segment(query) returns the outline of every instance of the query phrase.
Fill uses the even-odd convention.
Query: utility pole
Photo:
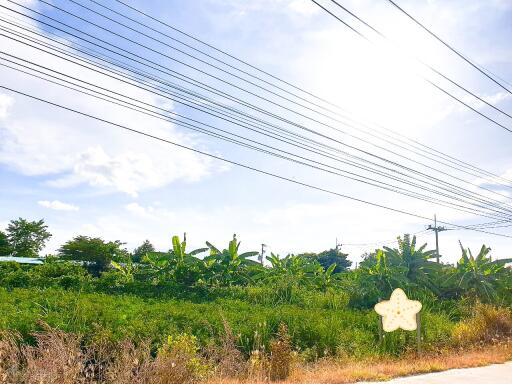
[[[259,260],[262,265],[263,265],[264,261],[264,257],[265,249],[267,246],[266,244],[261,244],[262,248],[261,246],[261,253],[258,257]]]
[[[435,232],[436,244],[436,258],[438,264],[439,262],[440,257],[439,252],[439,244],[438,233],[447,230],[445,227],[441,227],[437,226],[437,222],[436,215],[434,215],[434,226],[430,225],[427,228],[427,230],[431,230]]]
[[[337,253],[339,249],[342,245],[341,243],[338,243],[338,238],[336,237],[335,249]]]

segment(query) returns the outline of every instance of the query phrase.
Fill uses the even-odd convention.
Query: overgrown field
[[[302,307],[295,305],[282,305],[268,306],[230,299],[217,299],[209,302],[197,303],[184,300],[147,299],[134,296],[87,293],[57,289],[15,289],[11,291],[0,289],[0,328],[5,329],[16,329],[26,336],[41,329],[41,322],[64,331],[82,334],[92,341],[101,338],[118,341],[125,340],[150,341],[157,345],[165,341],[168,335],[174,336],[184,333],[196,336],[201,345],[205,346],[220,339],[226,322],[236,336],[236,343],[245,354],[261,348],[268,348],[269,342],[275,335],[281,323],[286,324],[294,349],[314,357],[337,354],[346,354],[358,356],[373,355],[383,352],[397,353],[407,346],[415,346],[415,335],[410,333],[396,333],[389,336],[394,342],[385,345],[381,351],[378,346],[378,317],[373,311],[343,308],[335,309],[325,309],[320,306]],[[455,323],[445,314],[425,312],[423,334],[425,347],[444,345],[450,338]]]
[[[131,254],[121,248],[121,243],[78,237],[63,246],[56,257],[48,257],[42,265],[31,266],[15,263],[0,262],[0,382],[11,383],[190,383],[207,380],[282,380],[311,364],[319,367],[327,361],[331,364],[375,364],[376,359],[405,361],[417,353],[416,332],[398,331],[388,334],[379,342],[378,318],[372,307],[381,299],[387,299],[394,288],[402,287],[410,297],[422,301],[421,353],[435,360],[437,355],[460,356],[466,353],[480,354],[482,361],[501,361],[511,355],[512,321],[512,271],[506,267],[507,260],[493,261],[488,254],[490,249],[484,246],[476,257],[462,247],[462,257],[456,265],[440,264],[431,260],[435,254],[415,245],[415,238],[398,238],[398,249],[386,248],[367,255],[357,269],[348,269],[350,262],[338,249],[318,254],[291,255],[281,258],[272,254],[265,265],[251,260],[255,253],[238,253],[240,244],[235,237],[223,251],[207,242],[207,248],[186,253],[186,243],[174,237],[171,251],[159,252],[149,249]],[[489,359],[484,357],[486,349],[494,351]]]

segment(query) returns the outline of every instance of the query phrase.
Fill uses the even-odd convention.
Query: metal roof
[[[43,260],[39,258],[18,257],[12,256],[0,256],[0,262],[16,262],[22,264],[43,264]]]

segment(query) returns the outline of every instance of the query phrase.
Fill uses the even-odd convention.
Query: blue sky
[[[222,246],[236,232],[244,249],[259,249],[262,242],[276,253],[319,251],[334,246],[336,237],[343,244],[372,243],[423,230],[429,222],[309,190],[114,129],[110,127],[0,90],[0,228],[18,216],[33,219],[44,218],[54,235],[45,252],[52,252],[72,236],[82,234],[125,241],[130,250],[147,238],[163,249],[169,247],[171,235],[186,232],[192,247],[201,246],[206,239]],[[429,37],[385,1],[343,1],[345,5],[385,33],[412,54],[403,54],[386,44],[369,45],[307,0],[205,0],[197,1],[129,1],[133,5],[263,69],[338,104],[363,120],[376,122],[437,149],[496,173],[512,178],[511,134],[468,111],[424,82],[417,74],[433,77],[411,57],[417,56],[504,109],[512,110],[512,98]],[[490,221],[408,198],[258,154],[206,136],[56,87],[0,67],[0,83],[231,159],[343,193],[431,217],[435,213],[443,220],[463,225]],[[507,80],[512,81],[511,19],[512,5],[509,1],[400,1],[405,8],[464,53]],[[38,1],[22,1],[26,5],[83,31],[118,43],[120,47],[215,86],[289,119],[292,115],[247,94],[167,59],[164,55],[183,58],[166,47],[152,45],[161,53],[149,51],[85,24]],[[220,126],[218,119],[209,118],[184,106],[110,80],[0,37],[3,50],[91,81],[99,81],[107,87],[181,114]],[[449,231],[441,234],[441,250],[448,262],[459,258],[458,240],[475,249],[483,243],[492,246],[494,257],[510,257],[510,239],[468,231]],[[142,44],[154,44],[133,32],[123,31],[65,0],[54,0],[53,4],[83,15],[108,28],[123,33]],[[354,261],[375,246],[346,246],[342,247]],[[433,246],[433,233],[421,233],[418,239]],[[367,148],[376,154],[393,157],[386,149]],[[474,107],[511,124],[477,103]],[[44,25],[31,22],[31,28],[49,31]],[[233,84],[245,88],[248,83],[232,78]],[[336,134],[324,127],[314,126],[326,134]],[[355,144],[349,137],[341,135],[340,140]],[[247,137],[257,137],[249,132],[235,131]],[[2,0],[0,4],[13,8],[13,4]],[[118,7],[114,1],[105,1],[109,6]],[[78,2],[94,8],[88,0]]]

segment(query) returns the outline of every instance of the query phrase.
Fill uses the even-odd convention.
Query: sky
[[[78,235],[98,236],[106,240],[122,240],[130,250],[148,239],[159,249],[169,249],[172,235],[187,233],[189,248],[203,247],[206,240],[225,248],[235,232],[243,250],[259,250],[266,243],[268,252],[280,254],[323,251],[339,244],[353,262],[360,262],[362,254],[383,245],[393,246],[398,235],[418,232],[418,242],[434,248],[434,232],[424,230],[436,213],[439,220],[463,226],[494,220],[425,202],[234,145],[174,123],[132,111],[0,66],[0,85],[20,91],[223,158],[335,192],[419,215],[421,219],[297,185],[161,142],[0,89],[0,230],[18,216],[32,220],[44,219],[53,235],[43,253],[52,254],[65,242]],[[477,115],[430,85],[425,79],[438,82],[477,110],[512,128],[510,119],[469,98],[420,64],[422,60],[505,111],[512,111],[512,98],[383,0],[341,1],[344,5],[390,38],[381,40],[331,4],[330,8],[373,39],[371,44],[307,0],[266,0],[128,1],[128,3],[275,76],[270,77],[122,6],[114,0],[101,2],[152,27],[153,31],[136,25],[129,31],[76,4],[81,4],[102,13],[109,13],[89,0],[64,1],[0,0],[0,26],[7,26],[5,19],[54,39],[72,49],[94,46],[53,29],[33,18],[60,20],[75,35],[114,43],[128,56],[153,64],[148,73],[171,79],[172,70],[260,108],[254,115],[262,119],[272,113],[325,135],[314,137],[324,145],[333,141],[350,155],[391,159],[400,166],[410,166],[435,175],[442,181],[448,180],[439,170],[459,176],[455,184],[509,203],[511,188],[452,170],[424,158],[421,165],[404,158],[405,151],[382,140],[376,147],[361,140],[371,138],[357,126],[343,125],[341,115],[365,122],[364,130],[383,127],[498,175],[512,179],[511,133]],[[505,0],[401,1],[400,5],[459,50],[508,82],[512,82],[512,3]],[[10,39],[0,31],[2,58],[21,58],[95,84],[121,97],[127,97],[168,116],[174,113],[225,129],[246,139],[259,140],[305,156],[305,152],[202,113],[168,97],[165,92],[157,95]],[[440,233],[440,249],[444,261],[454,263],[460,256],[459,241],[476,252],[483,243],[491,247],[493,258],[510,257],[511,238],[460,229]],[[229,68],[168,38],[179,39],[266,81],[250,78],[239,70],[235,76],[225,73]],[[211,100],[245,111],[249,110],[230,99],[210,92]],[[328,123],[308,108],[317,109],[316,102],[329,114]],[[283,98],[281,91],[269,82],[302,97],[286,95],[294,104]],[[288,84],[317,95],[331,104],[315,99]],[[509,227],[489,230],[511,236]],[[87,24],[70,13],[92,20],[97,26]],[[170,46],[201,58],[201,63]],[[309,133],[294,126],[295,131],[312,138]],[[172,78],[176,84],[183,85],[183,79]],[[161,42],[139,34],[143,31]],[[382,175],[377,183],[390,181]],[[354,168],[336,164],[345,171]],[[23,11],[35,18],[22,17]]]

